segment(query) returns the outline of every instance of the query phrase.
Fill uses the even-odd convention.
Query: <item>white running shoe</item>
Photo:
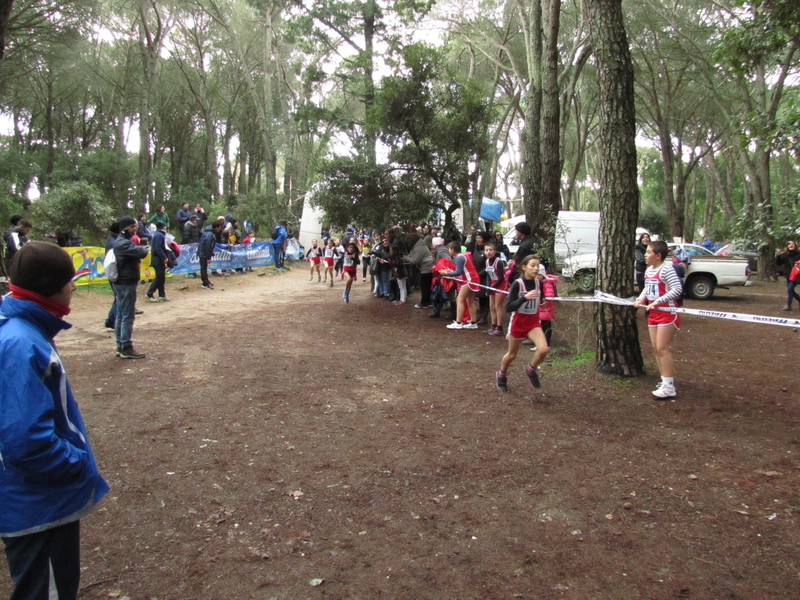
[[[447,325],[446,327],[449,329],[458,330],[466,328],[463,324],[456,321],[451,322],[453,323]]]
[[[662,383],[658,385],[656,389],[651,393],[655,398],[659,400],[665,400],[670,399],[676,397],[676,388],[673,386],[667,386]]]
[[[477,323],[469,322],[467,322],[463,324],[463,328],[466,329],[478,329],[479,327]]]

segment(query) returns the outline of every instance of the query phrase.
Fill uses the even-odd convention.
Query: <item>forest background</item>
[[[774,253],[800,227],[800,107],[800,5],[792,0],[685,2],[594,0],[561,1],[303,0],[1,0],[0,11],[0,114],[10,132],[0,139],[0,219],[22,211],[36,224],[36,235],[72,230],[87,243],[101,243],[109,223],[121,215],[152,211],[163,204],[172,215],[183,202],[204,204],[211,214],[233,213],[262,227],[299,218],[306,198],[324,209],[329,226],[351,223],[370,228],[437,217],[449,228],[459,208],[466,224],[478,223],[479,197],[502,199],[510,214],[525,214],[542,243],[541,254],[552,253],[558,210],[601,210],[598,278],[599,289],[624,298],[632,293],[633,236],[638,224],[667,237],[739,238],[759,247],[759,276],[774,277]],[[598,370],[628,376],[644,372],[633,311],[598,303],[594,315]]]
[[[100,240],[111,216],[165,206],[173,215],[182,202],[209,204],[213,212],[244,214],[262,226],[281,218],[299,218],[306,193],[313,187],[333,226],[353,221],[367,227],[427,218],[436,210],[448,219],[458,207],[466,209],[465,223],[474,222],[469,200],[486,196],[506,201],[509,212],[527,214],[545,233],[556,210],[598,210],[602,153],[598,144],[598,77],[587,4],[579,1],[503,2],[194,0],[177,2],[145,0],[4,0],[0,8],[4,52],[0,64],[0,110],[8,134],[0,137],[0,218],[32,210],[41,233],[49,227],[73,228],[88,239]],[[634,72],[640,224],[665,235],[695,239],[701,230],[714,239],[741,238],[758,243],[768,264],[776,247],[798,228],[798,83],[800,11],[793,2],[665,2],[648,0],[622,3]],[[29,192],[35,188],[43,196],[30,206]]]

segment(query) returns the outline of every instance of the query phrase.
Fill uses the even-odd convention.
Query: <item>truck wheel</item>
[[[576,290],[582,293],[593,293],[595,288],[596,273],[591,270],[583,270],[575,274],[574,281]]]
[[[710,276],[704,275],[697,275],[690,279],[687,284],[687,293],[693,298],[699,300],[709,300],[713,296],[714,290],[714,281]]]

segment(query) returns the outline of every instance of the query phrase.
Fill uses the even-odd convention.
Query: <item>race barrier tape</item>
[[[780,317],[774,317],[742,313],[737,313],[699,309],[693,309],[681,307],[657,307],[652,310],[658,310],[669,312],[732,320],[740,322],[765,324],[792,327],[800,327],[800,319]],[[633,306],[634,299],[620,298],[607,293],[596,290],[592,297],[561,297],[543,298],[547,300],[598,303],[602,303],[625,306]],[[494,289],[489,286],[474,283],[471,284],[486,289]],[[508,294],[508,291],[495,289],[494,291]],[[448,279],[457,279],[452,277],[442,276]]]

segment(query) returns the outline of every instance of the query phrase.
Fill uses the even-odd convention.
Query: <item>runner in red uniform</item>
[[[498,252],[495,244],[490,242],[484,245],[484,251],[486,258],[486,272],[488,276],[490,290],[488,291],[491,320],[491,328],[484,333],[491,335],[499,336],[503,335],[503,322],[505,315],[504,307],[506,300],[504,292],[508,290],[508,281],[505,276],[506,263]]]
[[[676,308],[682,293],[681,281],[671,264],[665,262],[668,252],[668,246],[662,241],[654,241],[647,246],[645,257],[647,268],[645,272],[644,289],[634,303],[634,307],[645,306],[647,312],[649,333],[662,381],[652,393],[657,400],[664,400],[676,397],[676,390],[674,382],[674,363],[670,347],[675,331],[680,327],[680,319],[677,313],[656,309],[661,307]]]
[[[316,269],[318,280],[319,283],[321,280],[320,268],[322,252],[323,252],[322,248],[318,246],[318,241],[313,238],[311,247],[308,251],[306,256],[309,260],[310,264],[310,276],[309,281],[313,280],[314,269]]]
[[[512,313],[507,338],[509,343],[507,352],[501,360],[500,370],[495,374],[496,388],[503,392],[507,391],[507,371],[517,356],[522,341],[529,338],[535,344],[536,350],[532,356],[530,364],[526,365],[525,372],[534,387],[539,388],[540,384],[537,368],[549,353],[549,347],[539,317],[539,309],[542,298],[541,284],[538,278],[540,260],[534,255],[527,255],[520,264],[521,277],[517,278],[511,285],[505,311]]]
[[[447,326],[448,329],[477,329],[479,325],[474,321],[464,322],[465,314],[468,310],[470,316],[477,315],[477,307],[473,306],[476,292],[480,289],[478,285],[480,280],[472,259],[470,251],[461,253],[461,247],[459,242],[452,242],[447,246],[456,266],[455,270],[451,271],[441,270],[440,275],[454,279],[459,287],[457,298],[457,307],[456,320]]]
[[[349,242],[346,247],[342,259],[342,268],[346,283],[345,289],[343,296],[345,303],[349,303],[349,295],[352,284],[356,279],[358,266],[360,264],[359,251],[355,242]]]

